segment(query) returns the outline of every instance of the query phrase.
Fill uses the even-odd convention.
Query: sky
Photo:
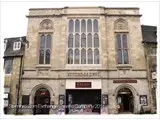
[[[34,2],[28,1],[29,2],[23,1],[15,1],[11,0],[9,1],[2,1],[1,4],[1,12],[0,16],[1,20],[1,39],[12,37],[22,36],[26,36],[27,30],[28,19],[26,17],[29,13],[29,8],[52,8],[56,7],[56,8],[68,6],[96,6],[115,7],[139,7],[140,9],[140,14],[142,14],[141,20],[141,24],[146,25],[151,25],[158,26],[159,20],[159,3],[157,2],[142,2],[144,1],[138,2],[116,2],[102,1],[96,2],[98,1],[91,2],[87,2],[82,0],[80,3],[79,1],[75,2],[70,1],[64,2],[50,1],[42,2],[42,0],[37,0],[40,1],[34,0]],[[64,1],[66,0],[62,0]]]

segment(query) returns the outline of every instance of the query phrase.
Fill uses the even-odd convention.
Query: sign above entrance
[[[76,82],[75,85],[76,88],[91,88],[91,82]]]
[[[95,78],[99,77],[99,73],[97,72],[88,72],[84,71],[82,72],[68,72],[67,76],[71,78],[92,78],[97,77]]]
[[[137,80],[113,80],[113,83],[137,83]]]

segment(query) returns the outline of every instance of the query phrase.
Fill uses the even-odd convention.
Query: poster
[[[140,104],[143,106],[147,106],[148,104],[147,99],[147,95],[140,95]]]
[[[102,94],[102,106],[104,106],[108,105],[108,95],[106,94]]]

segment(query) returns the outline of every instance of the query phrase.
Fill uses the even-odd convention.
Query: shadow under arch
[[[139,95],[135,88],[131,85],[127,84],[121,84],[123,85],[119,85],[115,90],[113,96],[117,96],[118,91],[122,88],[126,88],[130,89],[133,95],[136,96],[137,95],[138,96]]]
[[[113,96],[115,96],[116,102],[117,105],[119,106],[117,110],[118,113],[128,112],[135,113],[136,107],[136,102],[137,96],[139,96],[138,92],[136,90],[132,85],[126,84],[122,84],[118,86],[115,90]],[[123,91],[126,87],[126,91],[127,89],[132,93],[124,93],[126,94],[122,93],[119,93],[120,89],[121,90]],[[121,99],[118,99],[119,98]]]
[[[34,86],[30,93],[30,96],[34,97],[37,90],[41,88],[45,88],[49,90],[51,96],[55,95],[54,94],[54,93],[50,86],[49,86],[45,84],[39,84],[35,86]]]
[[[33,103],[36,107],[33,108],[33,115],[40,114],[49,114],[50,109],[48,108],[40,108],[37,106],[42,105],[50,105],[51,103],[51,99],[53,95],[53,91],[50,86],[49,86],[45,84],[39,84],[34,87],[33,88],[30,93],[30,102],[33,106]],[[45,94],[46,92],[43,93],[42,91],[43,94],[39,93],[41,89],[45,89],[50,93],[46,94]],[[38,95],[37,93],[38,91]]]

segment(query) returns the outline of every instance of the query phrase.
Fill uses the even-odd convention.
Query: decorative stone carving
[[[47,19],[43,20],[40,24],[40,30],[52,30],[53,28],[53,24],[51,20]]]
[[[115,30],[127,30],[128,28],[127,22],[126,21],[122,19],[118,19],[117,21],[116,19],[114,26]]]
[[[49,74],[49,73],[48,69],[39,69],[38,72],[38,76],[48,76]]]
[[[127,70],[119,70],[119,77],[123,77],[123,78],[131,76],[129,74],[129,72],[131,71]]]

